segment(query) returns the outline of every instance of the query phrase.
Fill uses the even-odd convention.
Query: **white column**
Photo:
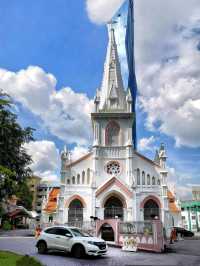
[[[64,208],[63,215],[64,224],[65,223],[69,222],[68,221],[68,211],[69,209],[68,208]]]

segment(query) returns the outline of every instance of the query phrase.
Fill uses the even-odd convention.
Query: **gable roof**
[[[90,152],[88,153],[76,160],[66,165],[66,167],[71,167],[86,159],[90,157],[93,153],[94,152]]]
[[[155,162],[152,160],[146,157],[140,153],[136,151],[135,150],[135,154],[139,156],[141,158],[145,160],[151,164],[155,166],[160,168],[160,165],[159,165]]]
[[[130,197],[134,196],[133,195],[132,191],[124,184],[118,179],[115,177],[113,177],[109,180],[99,188],[97,189],[96,194],[97,197],[107,189],[112,186],[115,185],[119,187],[121,189]]]

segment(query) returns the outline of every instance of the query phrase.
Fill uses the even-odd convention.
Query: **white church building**
[[[89,153],[75,161],[70,161],[70,153],[65,149],[61,155],[62,164],[61,169],[61,185],[56,214],[56,220],[60,223],[68,223],[76,221],[90,221],[90,217],[96,217],[103,220],[108,219],[118,218],[124,221],[140,221],[156,219],[160,219],[167,228],[172,224],[172,214],[169,208],[166,162],[167,159],[164,145],[162,144],[159,151],[158,150],[154,161],[137,152],[133,147],[132,136],[132,131],[133,123],[135,118],[132,112],[132,97],[129,89],[125,90],[123,84],[117,48],[114,29],[109,29],[109,39],[102,83],[100,90],[98,90],[94,101],[95,106],[95,110],[91,115],[91,119],[93,131],[93,146]]]

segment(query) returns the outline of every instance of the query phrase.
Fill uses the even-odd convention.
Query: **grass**
[[[23,256],[21,255],[16,254],[11,252],[5,251],[0,251],[0,266],[42,266],[42,264],[33,258],[28,256],[28,255]]]

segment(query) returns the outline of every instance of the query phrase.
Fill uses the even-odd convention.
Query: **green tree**
[[[27,178],[32,177],[32,172],[29,166],[32,161],[31,157],[27,153],[24,147],[24,144],[29,142],[29,141],[33,140],[33,129],[29,127],[22,128],[17,121],[17,115],[12,112],[13,104],[9,96],[4,93],[0,90],[0,179],[0,185],[1,195],[4,194],[7,196],[15,194],[20,198],[22,203],[24,207],[30,208],[31,194],[27,185]]]

